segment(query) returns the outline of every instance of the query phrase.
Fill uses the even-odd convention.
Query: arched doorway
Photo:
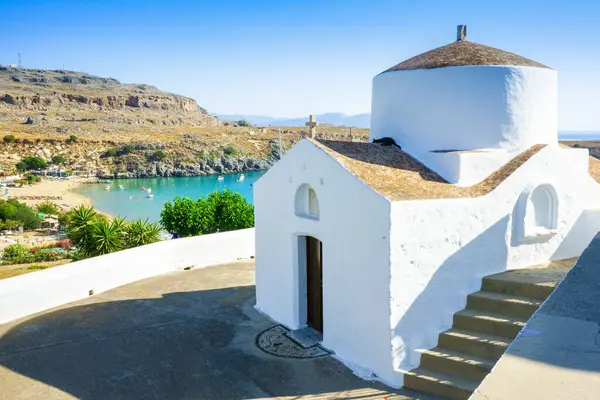
[[[322,242],[315,238],[310,236],[305,236],[306,250],[306,308],[307,312],[306,319],[307,326],[308,326],[319,332],[323,333],[323,296],[322,273]]]

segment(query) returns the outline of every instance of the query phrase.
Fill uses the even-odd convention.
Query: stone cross
[[[310,114],[309,119],[310,120],[304,124],[308,127],[309,127],[308,137],[310,138],[314,138],[315,134],[315,127],[317,126],[316,117],[312,114]]]

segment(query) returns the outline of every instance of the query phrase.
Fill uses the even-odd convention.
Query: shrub
[[[171,233],[177,233],[182,237],[254,227],[254,206],[248,203],[242,195],[226,190],[222,192],[216,191],[195,201],[188,197],[175,197],[172,203],[167,200],[161,213],[161,223],[166,230]]]
[[[161,161],[165,159],[166,158],[166,154],[161,150],[156,150],[149,158],[150,161]]]
[[[102,155],[103,158],[109,157],[113,157],[117,156],[117,150],[113,148],[106,150]]]
[[[110,221],[96,221],[92,226],[90,236],[82,250],[89,256],[95,256],[107,254],[118,251],[123,250],[125,242],[125,223],[123,218],[115,218]]]
[[[76,143],[78,141],[78,137],[75,135],[70,135],[69,139],[68,140],[69,143]]]
[[[34,255],[30,252],[28,248],[23,245],[17,244],[13,244],[6,247],[2,255],[2,264],[19,264],[31,262],[34,260]]]
[[[251,127],[252,125],[249,121],[245,120],[239,120],[238,122],[237,120],[237,125],[243,127]]]
[[[73,248],[73,244],[71,240],[69,239],[64,239],[56,242],[55,246],[59,248],[61,248],[68,251]]]
[[[3,220],[5,224],[8,223],[13,224],[16,222],[18,226],[22,226],[26,229],[35,229],[39,227],[41,223],[41,219],[35,214],[34,210],[25,204],[15,199],[11,199],[9,200],[0,200],[0,220]],[[4,229],[10,229],[9,227]]]
[[[16,185],[18,185],[18,187],[22,187],[23,185],[28,184],[28,181],[27,180],[23,180],[19,179],[21,180],[16,180],[12,182]]]
[[[88,207],[82,204],[78,207],[69,211],[68,216],[69,221],[67,231],[67,237],[78,247],[85,248],[88,240],[90,239],[92,227],[97,220],[98,215],[92,206]]]
[[[235,155],[236,153],[236,149],[230,144],[229,144],[223,147],[223,153],[228,156]]]
[[[59,215],[60,213],[60,208],[54,203],[50,201],[46,201],[40,203],[36,205],[36,208],[39,213],[55,215]]]
[[[29,185],[33,185],[32,184],[41,182],[41,177],[32,174],[28,174],[26,175],[25,176],[26,180]]]
[[[65,157],[61,155],[56,155],[52,157],[52,163],[56,165],[60,165],[64,163],[65,161]]]
[[[4,221],[0,221],[0,230],[14,230],[18,229],[21,225],[22,224],[18,221],[8,219]]]
[[[6,143],[11,143],[15,142],[16,138],[14,135],[6,135],[3,137],[3,141]]]
[[[123,145],[119,151],[120,155],[125,155],[131,153],[135,149],[133,145],[125,145],[124,147]]]
[[[34,156],[27,156],[18,163],[16,165],[17,170],[21,172],[46,168],[48,163],[40,157]]]

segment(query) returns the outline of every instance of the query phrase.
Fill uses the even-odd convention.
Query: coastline
[[[8,196],[1,196],[2,199],[9,199],[13,198],[25,203],[30,206],[34,206],[39,203],[49,201],[56,204],[65,211],[78,206],[83,203],[88,206],[92,204],[89,198],[74,191],[74,189],[81,185],[89,182],[96,181],[96,179],[75,178],[71,179],[43,179],[40,183],[31,185],[25,185],[20,188],[8,188]]]

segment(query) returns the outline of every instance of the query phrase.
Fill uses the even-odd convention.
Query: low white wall
[[[479,290],[482,277],[509,269],[522,268],[547,261],[579,256],[600,228],[600,214],[587,210],[600,209],[600,186],[581,170],[587,156],[584,152],[575,152],[555,146],[547,146],[534,156],[491,193],[479,198],[399,202],[393,203],[391,210],[391,307],[392,351],[395,370],[403,372],[418,366],[420,361],[420,350],[436,347],[439,333],[451,327],[453,314],[465,307],[467,295]],[[524,191],[540,184],[550,184],[556,189],[558,201],[558,221],[555,235],[523,243],[518,233],[523,222],[519,199]]]
[[[12,278],[0,280],[0,324],[87,297],[91,289],[95,294],[139,280],[182,269],[189,266],[204,267],[251,257],[255,253],[254,228],[166,241],[122,251]]]
[[[370,138],[392,137],[404,149],[411,153],[433,150],[463,150],[504,148],[509,149],[524,149],[536,144],[557,142],[557,72],[547,68],[504,66],[461,66],[419,70],[386,72],[374,77],[373,84],[371,126]]]

